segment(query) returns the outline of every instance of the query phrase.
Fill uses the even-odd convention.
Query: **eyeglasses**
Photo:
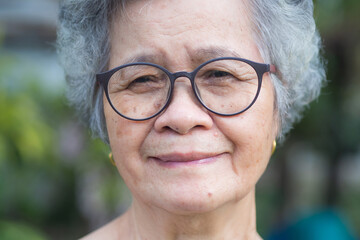
[[[152,63],[140,62],[125,64],[108,71],[96,75],[97,82],[103,87],[108,101],[114,111],[126,119],[138,121],[146,120],[154,117],[161,113],[169,104],[171,100],[175,82],[179,77],[184,77],[189,79],[194,93],[199,102],[208,110],[213,113],[223,116],[231,116],[239,114],[250,108],[255,102],[259,94],[261,87],[263,74],[267,72],[275,72],[274,65],[258,63],[246,59],[231,57],[223,57],[210,60],[203,63],[191,72],[178,72],[172,73],[163,67]]]

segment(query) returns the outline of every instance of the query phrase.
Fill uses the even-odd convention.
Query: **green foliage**
[[[48,239],[43,234],[24,224],[16,223],[12,222],[0,221],[0,239],[5,240],[20,240],[24,239],[29,240],[43,240]]]
[[[55,92],[46,89],[40,84],[44,81],[39,74],[30,67],[24,68],[19,59],[9,54],[0,54],[0,216],[8,222],[2,222],[0,239],[45,239],[40,237],[36,238],[36,234],[31,234],[31,227],[17,224],[8,221],[24,221],[46,232],[55,232],[59,239],[75,238],[85,234],[89,230],[81,231],[88,223],[84,218],[81,208],[82,204],[79,193],[86,183],[82,178],[90,172],[97,172],[101,170],[106,175],[98,179],[97,190],[105,194],[100,195],[114,215],[118,202],[114,199],[120,199],[119,194],[122,182],[116,171],[107,160],[108,148],[100,141],[90,140],[88,131],[83,129],[74,118],[74,113],[68,107],[62,90]],[[70,231],[69,223],[71,223],[74,229]],[[30,237],[20,237],[27,233]],[[68,231],[60,231],[64,227]],[[110,184],[115,181],[119,184]],[[92,193],[87,191],[84,195]]]

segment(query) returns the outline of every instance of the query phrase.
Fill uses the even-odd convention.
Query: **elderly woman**
[[[83,239],[261,239],[256,230],[255,185],[263,173],[276,146],[276,139],[281,139],[299,118],[304,107],[318,95],[325,74],[319,55],[320,40],[313,18],[313,5],[311,0],[140,0],[136,1],[104,0],[70,0],[64,2],[61,7],[58,45],[62,63],[65,69],[69,88],[69,98],[95,133],[111,146],[113,159],[119,172],[133,195],[132,205],[123,215]]]

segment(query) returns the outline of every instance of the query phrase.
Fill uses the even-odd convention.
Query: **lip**
[[[175,153],[160,155],[155,157],[151,157],[148,159],[154,160],[154,161],[162,166],[169,167],[173,167],[188,166],[197,165],[208,164],[216,161],[223,153],[206,153],[192,152],[190,153]]]

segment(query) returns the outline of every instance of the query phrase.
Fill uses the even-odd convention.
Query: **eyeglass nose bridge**
[[[191,72],[182,71],[178,72],[173,73],[169,72],[168,75],[170,76],[171,84],[171,90],[170,92],[168,101],[163,110],[167,108],[167,106],[171,103],[175,82],[178,78],[183,77],[188,78],[190,81],[191,86],[197,100],[203,105],[202,101],[199,97],[197,92],[197,88],[194,84],[194,80],[196,73],[196,71]]]
[[[171,76],[174,83],[178,78],[183,77],[184,77],[188,78],[192,83],[194,75],[193,72],[189,72],[181,71],[180,72],[176,72],[171,74]]]

